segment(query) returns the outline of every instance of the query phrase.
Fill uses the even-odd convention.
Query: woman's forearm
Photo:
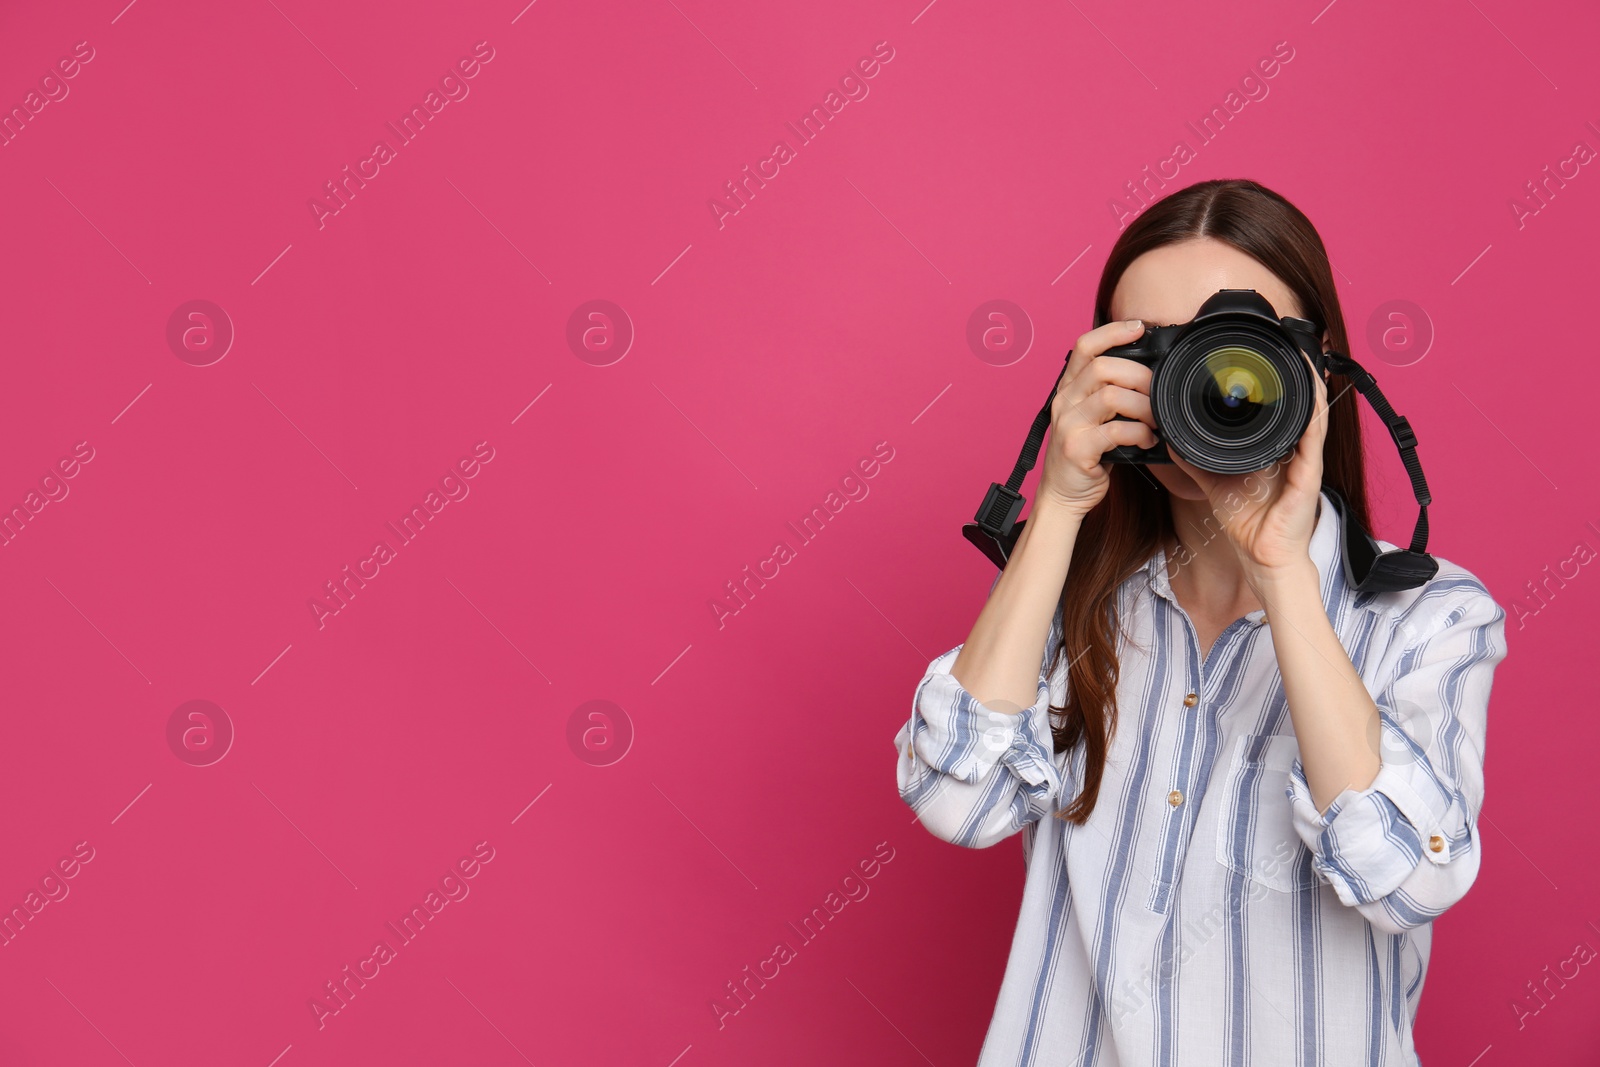
[[[1309,560],[1281,574],[1258,575],[1252,583],[1263,603],[1306,778],[1318,813],[1322,813],[1344,788],[1365,789],[1380,770],[1378,708],[1334,630],[1321,597],[1318,571]]]
[[[979,701],[1007,713],[1032,706],[1037,698],[1038,678],[1053,617],[1060,600],[1082,516],[1056,505],[1037,499],[1013,552],[951,669],[952,677]]]

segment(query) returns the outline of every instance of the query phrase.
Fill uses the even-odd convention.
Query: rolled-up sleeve
[[[1051,689],[1048,673],[1060,635],[1058,612],[1040,669],[1036,702],[1026,710],[1008,711],[986,706],[965,689],[949,672],[963,645],[950,650],[931,662],[915,692],[911,717],[894,738],[899,758],[897,774],[900,795],[930,832],[944,840],[970,848],[989,848],[1050,811],[1063,790],[1062,770],[1057,766],[1049,720]]]
[[[1301,759],[1293,761],[1287,789],[1295,831],[1313,855],[1313,867],[1331,885],[1342,904],[1356,908],[1377,928],[1394,935],[1430,922],[1463,897],[1475,879],[1482,858],[1477,823],[1483,800],[1486,715],[1494,667],[1505,657],[1504,612],[1483,587],[1475,582],[1465,596],[1455,595],[1420,619],[1403,618],[1398,629],[1409,637],[1388,684],[1373,698],[1379,712],[1380,770],[1366,789],[1344,789],[1321,814],[1316,810]]]

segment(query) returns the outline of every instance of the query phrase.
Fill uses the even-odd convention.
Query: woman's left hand
[[[1307,428],[1287,462],[1280,460],[1264,470],[1241,475],[1221,475],[1199,469],[1173,454],[1173,463],[1205,490],[1211,507],[1251,577],[1265,577],[1292,570],[1309,561],[1309,543],[1315,524],[1323,470],[1322,456],[1328,417],[1327,383],[1320,374],[1314,374],[1316,390],[1314,411]]]

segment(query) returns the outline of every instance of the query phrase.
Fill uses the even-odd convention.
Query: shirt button
[[[1174,789],[1168,795],[1168,803],[1175,808],[1183,803],[1183,795],[1181,791]]]
[[[1198,700],[1197,694],[1191,692],[1183,698],[1183,704],[1188,707],[1193,707],[1197,704]]]
[[[1441,851],[1444,847],[1444,841],[1442,837],[1438,835],[1432,835],[1429,839],[1429,846],[1430,850],[1437,853]]]

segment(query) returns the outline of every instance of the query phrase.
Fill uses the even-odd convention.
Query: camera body
[[[1315,376],[1325,368],[1319,325],[1307,319],[1277,315],[1269,302],[1252,289],[1222,289],[1204,302],[1193,319],[1186,323],[1146,328],[1136,341],[1108,348],[1102,355],[1132,359],[1153,369],[1149,394],[1159,442],[1153,448],[1117,447],[1102,456],[1105,462],[1140,464],[1171,463],[1168,448],[1196,467],[1223,475],[1258,471],[1293,452],[1315,409]]]

